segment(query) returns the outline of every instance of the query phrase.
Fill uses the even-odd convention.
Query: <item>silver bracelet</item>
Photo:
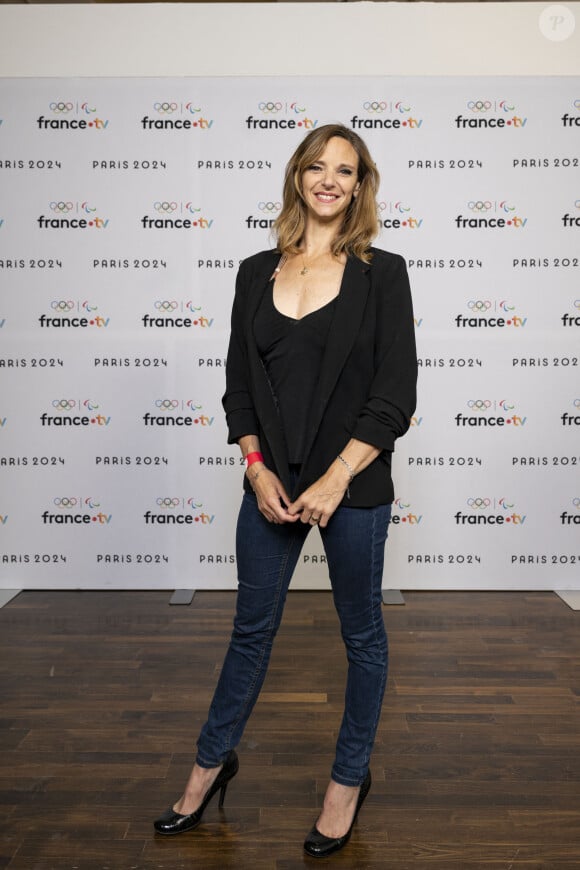
[[[337,457],[346,468],[349,474],[349,484],[346,491],[347,496],[350,500],[350,484],[354,478],[355,474],[354,471],[350,465],[342,456],[343,455],[338,454]]]

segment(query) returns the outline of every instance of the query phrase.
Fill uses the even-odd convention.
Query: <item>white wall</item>
[[[580,22],[569,38],[561,39],[580,18],[580,2],[557,5],[534,3],[363,3],[248,4],[0,5],[0,76],[87,76],[346,75],[574,75],[580,71]],[[544,29],[550,39],[540,29],[540,16],[545,18]]]

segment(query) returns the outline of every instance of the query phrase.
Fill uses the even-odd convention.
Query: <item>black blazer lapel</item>
[[[313,399],[303,467],[306,463],[337,380],[351,350],[360,328],[370,288],[369,265],[355,257],[349,257],[344,270],[341,286],[323,358],[319,380]]]

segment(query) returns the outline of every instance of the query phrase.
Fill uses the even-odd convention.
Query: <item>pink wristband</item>
[[[261,452],[255,451],[257,452],[252,452],[247,454],[245,458],[246,463],[248,468],[253,464],[257,462],[264,462],[263,456]]]

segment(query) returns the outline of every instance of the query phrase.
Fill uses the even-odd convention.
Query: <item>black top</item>
[[[254,335],[259,353],[266,370],[275,399],[287,445],[289,463],[300,464],[304,461],[309,418],[314,394],[322,363],[323,354],[334,311],[336,297],[324,306],[299,319],[294,319],[279,312],[273,302],[273,283],[272,281],[256,313],[254,324]]]

